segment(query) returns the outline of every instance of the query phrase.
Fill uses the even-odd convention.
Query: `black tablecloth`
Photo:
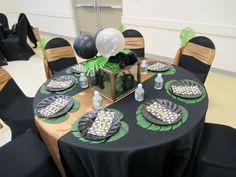
[[[192,104],[186,104],[176,100],[169,96],[164,88],[160,91],[154,89],[153,86],[155,76],[144,82],[143,86],[145,90],[145,100],[141,103],[134,100],[134,93],[114,104],[109,107],[122,111],[125,116],[124,121],[128,123],[129,127],[129,131],[127,135],[115,142],[99,144],[91,144],[83,142],[77,139],[71,132],[62,137],[59,141],[60,154],[62,162],[65,166],[66,172],[68,176],[83,177],[155,177],[190,176],[193,168],[194,161],[198,148],[208,104],[208,100],[207,95],[200,103]],[[135,112],[138,106],[144,102],[154,98],[164,98],[183,106],[188,110],[189,116],[187,121],[177,129],[164,132],[150,131],[137,125]],[[176,74],[172,75],[163,76],[165,82],[174,79],[191,79],[201,83],[193,74],[179,67],[176,67]],[[41,94],[37,94],[35,100],[41,97]],[[68,93],[73,94],[74,92]]]

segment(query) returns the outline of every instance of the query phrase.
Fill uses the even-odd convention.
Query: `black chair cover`
[[[18,18],[18,25],[19,23],[22,18],[26,18],[25,19],[27,23],[27,35],[32,43],[34,44],[34,48],[38,47],[37,46],[37,40],[33,32],[33,31],[32,27],[33,28],[30,23],[27,17],[24,13],[21,13]],[[13,33],[17,33],[18,31],[18,26],[16,23],[14,26],[13,24],[13,30],[12,28]]]
[[[186,69],[195,74],[198,78],[200,80],[204,83],[206,79],[211,66],[212,65],[208,65],[200,61],[194,57],[186,55],[181,55],[179,63],[179,67],[180,66]],[[214,44],[209,38],[202,36],[197,36],[189,41],[189,42],[203,46],[208,48],[215,49],[215,45]]]
[[[4,38],[8,37],[11,33],[9,27],[8,20],[6,15],[2,13],[0,13],[0,22],[2,25],[3,32]]]
[[[61,177],[53,162],[46,147],[35,134],[29,133],[25,133],[27,134],[22,135],[8,143],[0,148],[0,159],[1,163],[0,167],[1,175],[3,177]]]
[[[143,38],[142,34],[138,31],[133,29],[127,29],[129,30],[125,30],[123,33],[123,36],[126,38]],[[145,56],[145,50],[143,46],[142,48],[130,49],[132,51],[136,53],[137,57],[139,57],[144,58]]]
[[[235,177],[236,175],[236,130],[230,127],[222,125],[212,124],[206,123],[204,128],[203,137],[200,146],[200,150],[198,156],[195,173],[195,177]]]
[[[72,57],[68,58],[61,58],[55,61],[52,61],[48,62],[48,65],[51,71],[52,75],[53,75],[62,70],[77,63],[76,57]],[[71,44],[66,40],[62,38],[54,38],[47,42],[47,43],[45,47],[45,50],[50,49],[62,47],[71,46]]]
[[[37,133],[37,129],[34,122],[34,117],[32,105],[33,103],[33,98],[26,97],[22,91],[18,86],[13,79],[10,79],[6,85],[2,90],[0,93],[0,118],[11,128],[12,132],[12,137],[14,138],[24,133],[27,129],[31,129],[35,132]]]
[[[19,60],[28,60],[31,56],[35,54],[34,52],[28,44],[27,41],[27,21],[25,18],[21,18],[21,19],[18,25],[18,31],[17,35],[14,35],[8,38],[1,41],[1,49],[3,54],[8,61]]]

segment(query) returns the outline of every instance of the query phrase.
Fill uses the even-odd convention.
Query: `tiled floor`
[[[207,80],[205,84],[208,94],[209,98],[209,106],[206,118],[206,122],[218,123],[228,125],[236,128],[236,78],[216,73],[210,72],[208,76]],[[46,79],[43,66],[43,59],[38,55],[36,55],[28,61],[17,61],[9,62],[9,65],[4,67],[11,75],[16,81],[21,88],[27,96],[33,97],[40,86]],[[48,40],[52,37],[46,36]]]

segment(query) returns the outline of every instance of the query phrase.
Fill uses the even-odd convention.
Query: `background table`
[[[136,102],[134,99],[134,93],[116,103],[113,104],[109,107],[117,109],[124,113],[125,116],[124,121],[128,123],[129,127],[129,131],[127,135],[115,142],[99,144],[90,144],[78,140],[71,132],[61,137],[58,142],[60,150],[61,159],[68,176],[89,177],[139,177],[184,176],[190,176],[193,169],[193,162],[198,149],[199,142],[201,138],[202,129],[204,124],[205,115],[208,105],[208,100],[207,95],[200,103],[192,104],[186,104],[173,99],[167,94],[164,88],[160,91],[153,89],[154,77],[152,78],[144,82],[143,86],[145,90],[145,101],[156,98],[162,98],[167,99],[185,107],[188,111],[189,115],[188,120],[178,128],[172,131],[160,132],[146,130],[137,125],[135,113],[138,106],[143,103]],[[176,73],[172,75],[163,76],[164,80],[166,81],[174,79],[191,79],[200,83],[198,79],[189,72],[179,67],[176,67]],[[42,97],[42,95],[38,92],[35,98],[34,106]],[[74,95],[75,91],[74,90],[66,94],[70,95]]]

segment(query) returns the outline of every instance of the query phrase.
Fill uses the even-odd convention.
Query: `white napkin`
[[[12,133],[11,130],[8,125],[6,125],[0,118],[0,147],[11,141],[12,137]]]

